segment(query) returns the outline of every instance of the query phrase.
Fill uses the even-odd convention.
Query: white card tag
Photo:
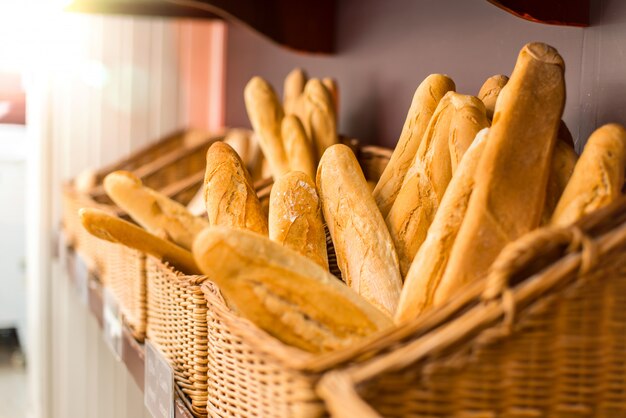
[[[75,279],[76,289],[80,300],[85,306],[89,306],[89,276],[90,274],[87,265],[83,259],[78,253],[74,253],[73,262],[74,260],[74,267],[73,265]]]
[[[110,290],[106,286],[103,290],[103,329],[105,341],[111,350],[116,360],[121,361],[122,349],[122,323],[119,314],[119,308],[116,299]]]
[[[175,400],[174,379],[174,373],[164,354],[146,339],[145,346],[144,404],[153,418],[174,418],[174,404]]]

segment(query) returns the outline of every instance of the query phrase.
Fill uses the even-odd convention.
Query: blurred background
[[[600,0],[591,3],[591,27],[552,26],[520,19],[483,0],[341,0],[320,2],[332,10],[332,17],[320,27],[332,39],[333,53],[312,52],[280,44],[238,19],[152,15],[135,13],[151,1],[127,1],[139,7],[122,14],[81,13],[65,11],[78,6],[71,0],[0,0],[0,417],[147,417],[140,389],[104,344],[99,328],[65,278],[64,267],[57,261],[62,184],[82,171],[108,164],[183,127],[215,131],[225,127],[249,126],[243,103],[243,86],[253,75],[261,75],[281,90],[283,77],[296,66],[305,68],[312,76],[335,76],[340,89],[339,131],[370,143],[393,147],[399,134],[415,88],[431,72],[449,73],[462,93],[475,94],[489,75],[510,73],[520,48],[529,41],[543,41],[556,47],[566,60],[567,104],[564,117],[580,150],[591,131],[604,122],[626,122],[626,1]],[[313,29],[301,25],[302,33]]]

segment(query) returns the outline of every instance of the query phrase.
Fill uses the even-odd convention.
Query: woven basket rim
[[[447,304],[428,313],[422,317],[397,328],[385,338],[388,346],[385,353],[370,360],[328,373],[318,385],[318,392],[327,399],[336,397],[338,393],[351,397],[358,396],[354,390],[347,387],[348,382],[352,388],[381,373],[400,369],[410,364],[427,359],[431,353],[444,351],[460,344],[467,345],[474,342],[482,330],[501,327],[501,337],[506,337],[523,316],[515,314],[507,324],[507,316],[510,312],[506,298],[502,297],[486,300],[485,296],[492,274],[468,286]],[[546,266],[507,289],[508,297],[514,298],[515,305],[522,306],[524,312],[530,311],[538,303],[555,294],[565,292],[582,282],[577,278],[584,256],[584,251],[577,250],[559,255]],[[626,249],[626,196],[605,208],[591,214],[569,229],[585,232],[599,254],[608,254]]]

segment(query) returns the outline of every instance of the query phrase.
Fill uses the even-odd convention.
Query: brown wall
[[[575,138],[586,138],[595,125],[609,121],[626,122],[626,2],[619,0],[597,0],[592,13],[594,26],[586,29],[551,26],[525,21],[508,14],[483,0],[339,0],[337,19],[337,53],[330,56],[305,55],[286,50],[273,44],[247,29],[234,25],[229,26],[227,53],[226,123],[230,126],[248,126],[242,94],[246,82],[254,75],[265,76],[281,93],[283,77],[295,66],[305,67],[312,76],[332,76],[338,79],[341,94],[340,131],[370,142],[393,146],[397,140],[413,93],[420,81],[430,73],[443,72],[454,78],[459,92],[476,94],[485,77],[498,73],[510,74],[520,47],[531,41],[544,41],[556,47],[566,60],[567,104],[564,117]]]

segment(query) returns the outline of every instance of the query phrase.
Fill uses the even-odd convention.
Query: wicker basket
[[[124,322],[128,325],[135,338],[142,341],[146,331],[146,259],[144,254],[121,245],[98,239],[87,232],[81,225],[77,215],[79,209],[87,207],[96,208],[118,215],[125,216],[107,197],[101,185],[102,180],[109,172],[122,169],[132,171],[141,178],[145,184],[184,204],[188,203],[195,194],[203,181],[206,150],[214,142],[223,138],[223,136],[209,136],[197,131],[191,131],[186,133],[174,135],[146,148],[115,164],[99,170],[96,174],[98,185],[88,194],[77,192],[70,183],[65,185],[63,196],[63,226],[70,242],[86,261],[89,267],[117,299]]]
[[[609,207],[595,213],[569,229],[542,229],[515,242],[503,251],[486,279],[465,288],[450,303],[399,329],[397,333],[409,338],[404,342],[399,338],[387,340],[391,350],[366,362],[328,373],[323,379],[318,388],[334,417],[590,417],[626,417],[626,198]]]
[[[286,346],[249,322],[233,313],[226,305],[215,285],[204,276],[185,276],[172,270],[168,266],[148,257],[148,324],[147,337],[158,345],[168,358],[175,370],[176,383],[190,401],[192,411],[196,416],[287,417],[312,417],[324,415],[324,405],[313,390],[321,372],[304,370],[310,367],[315,368],[315,357],[308,353]],[[382,148],[365,146],[356,152],[367,179],[378,180],[392,152]],[[269,197],[271,182],[263,182],[256,185],[260,199],[264,200]],[[343,357],[327,356],[333,364]],[[330,247],[331,261],[335,252]]]

